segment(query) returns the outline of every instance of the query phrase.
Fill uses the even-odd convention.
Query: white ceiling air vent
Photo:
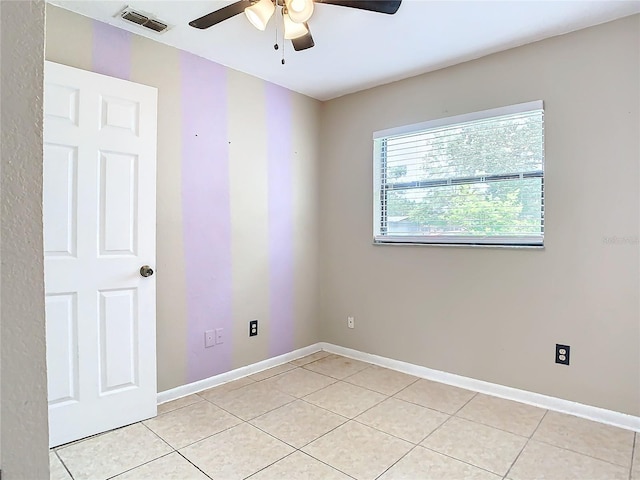
[[[122,11],[120,13],[120,17],[127,21],[138,25],[154,31],[154,32],[161,33],[168,29],[168,24],[162,22],[147,15],[135,11],[128,7],[127,7]]]

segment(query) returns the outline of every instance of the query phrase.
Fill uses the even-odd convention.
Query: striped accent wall
[[[130,79],[132,49],[131,39],[132,35],[130,32],[114,28],[104,23],[92,20],[93,28],[92,57],[92,71],[105,75],[114,77],[126,80]]]
[[[184,251],[187,289],[188,334],[188,381],[196,381],[231,369],[232,340],[228,337],[224,343],[211,348],[202,348],[205,331],[214,328],[223,328],[228,332],[232,330],[231,295],[231,226],[229,184],[229,152],[227,126],[226,68],[186,52],[180,52],[182,90],[182,194]]]
[[[271,333],[268,353],[272,356],[280,355],[293,349],[293,306],[294,284],[293,273],[294,269],[293,224],[293,185],[291,131],[292,127],[291,92],[274,84],[265,84],[268,140],[267,158],[268,166],[268,224],[270,305]]]
[[[293,169],[293,126],[316,128],[317,101],[190,54],[100,22],[48,5],[46,59],[159,88],[157,208],[157,331],[159,392],[306,346],[296,339],[317,341],[315,319],[307,315],[316,300],[296,298],[294,276],[315,278],[317,272],[309,270],[308,258],[315,258],[315,251],[310,251],[302,272],[296,273],[295,255],[317,247],[294,234],[294,213],[302,207],[295,204],[296,181],[303,189],[315,178],[295,178],[295,172],[314,172],[314,168]],[[204,331],[223,328],[223,344],[204,348]],[[258,337],[248,338],[248,321],[258,319],[261,327]],[[311,142],[304,161],[315,161],[316,142]],[[312,219],[316,211],[299,212]]]

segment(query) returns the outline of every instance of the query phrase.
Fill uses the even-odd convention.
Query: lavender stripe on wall
[[[293,180],[291,160],[291,133],[292,129],[291,108],[291,92],[283,88],[270,83],[265,83],[268,141],[268,185],[269,273],[270,325],[269,352],[271,356],[279,355],[293,350],[294,344],[293,292],[294,286],[293,217]]]
[[[131,62],[131,33],[117,28],[99,21],[93,21],[92,67],[94,72],[126,80],[130,80]]]
[[[229,156],[227,128],[227,79],[224,67],[186,52],[180,52],[182,104],[182,198],[187,298],[187,315],[188,381],[193,382],[231,369],[232,327],[231,230],[229,176]],[[224,343],[204,349],[204,331],[216,328],[225,328]]]

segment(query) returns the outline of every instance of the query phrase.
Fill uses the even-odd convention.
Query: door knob
[[[152,275],[153,275],[154,272],[152,268],[151,268],[147,265],[145,265],[140,268],[140,275],[143,277],[148,277]]]

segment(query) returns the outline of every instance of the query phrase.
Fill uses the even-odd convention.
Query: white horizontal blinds
[[[540,104],[537,109],[512,112],[500,115],[395,134],[376,138],[380,184],[376,186],[379,194],[380,216],[375,238],[379,241],[394,241],[393,237],[402,237],[396,241],[409,241],[409,237],[417,238],[419,242],[508,244],[538,245],[542,243],[544,219],[543,186],[544,145],[543,128],[543,111]]]

